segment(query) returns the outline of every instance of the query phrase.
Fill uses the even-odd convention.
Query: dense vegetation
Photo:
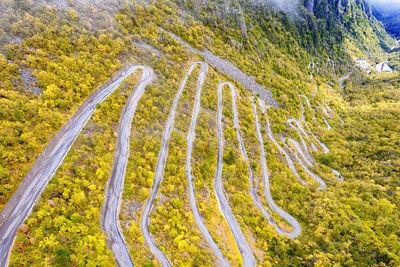
[[[354,68],[352,58],[364,57],[376,62],[388,56],[384,49],[392,42],[375,19],[370,20],[355,2],[340,14],[309,13],[303,7],[294,14],[282,13],[268,6],[257,6],[251,1],[172,1],[165,0],[143,3],[130,1],[112,2],[106,6],[69,1],[67,9],[25,1],[1,1],[0,42],[0,209],[4,206],[51,137],[72,115],[87,96],[122,66],[129,62],[137,62],[153,67],[157,79],[149,86],[139,104],[132,127],[131,150],[126,177],[120,220],[133,261],[138,265],[150,266],[159,264],[149,250],[140,231],[140,215],[151,188],[163,129],[176,91],[191,62],[202,58],[187,51],[165,31],[172,31],[197,49],[206,48],[222,58],[228,59],[266,88],[270,87],[281,108],[267,110],[275,136],[298,138],[298,134],[284,123],[288,118],[301,116],[299,93],[307,95],[313,108],[328,103],[335,113],[330,131],[322,130],[323,118],[317,111],[317,122],[312,124],[312,114],[305,112],[312,129],[331,150],[328,154],[314,153],[318,163],[313,170],[327,181],[328,187],[326,191],[315,191],[316,186],[305,172],[300,171],[300,176],[314,186],[308,189],[301,185],[286,165],[284,157],[267,137],[265,116],[258,112],[262,125],[272,194],[276,203],[298,219],[303,228],[302,237],[290,240],[276,233],[253,203],[250,196],[247,164],[240,155],[233,125],[232,104],[228,88],[224,87],[224,133],[225,139],[223,176],[225,192],[236,218],[260,265],[366,265],[395,266],[400,264],[399,212],[400,134],[400,81],[397,71],[392,74],[366,73],[356,69],[342,91],[336,79]],[[99,225],[99,216],[115,146],[117,124],[122,107],[141,73],[137,73],[130,78],[99,107],[79,137],[18,234],[11,256],[11,266],[40,265],[111,265],[115,263]],[[185,170],[186,144],[198,73],[198,67],[190,77],[179,105],[164,176],[151,217],[150,230],[158,245],[175,265],[213,266],[216,260],[196,226],[189,205]],[[263,200],[259,149],[249,91],[216,69],[210,68],[204,85],[192,163],[198,207],[207,227],[229,261],[234,266],[241,264],[241,257],[226,223],[218,209],[213,187],[217,155],[216,120],[218,82],[232,81],[239,90],[238,107],[240,127],[256,178],[257,192]],[[43,94],[32,94],[21,75],[23,69],[30,69],[37,81],[32,85],[41,89]],[[338,169],[346,179],[337,183],[329,168]],[[274,213],[274,218],[282,228],[290,230],[288,223]],[[315,61],[320,71],[314,74],[307,66],[310,61]],[[336,73],[326,61],[329,57],[336,62]]]

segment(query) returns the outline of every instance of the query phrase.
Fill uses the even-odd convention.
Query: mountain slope
[[[115,192],[118,215],[111,216],[125,245],[135,265],[239,265],[245,263],[264,265],[334,265],[398,265],[400,243],[397,226],[400,222],[399,205],[399,87],[398,72],[368,74],[354,66],[353,59],[359,57],[378,62],[388,57],[386,50],[393,42],[371,13],[366,1],[308,1],[287,9],[262,1],[164,1],[91,2],[81,1],[34,3],[29,1],[1,2],[1,90],[0,123],[1,138],[2,216],[6,215],[5,205],[53,135],[68,121],[85,99],[122,67],[134,62],[151,68],[155,75],[138,101],[130,131],[130,153],[123,179],[123,193]],[[96,109],[34,207],[33,211],[19,229],[10,258],[11,265],[113,265],[117,254],[108,230],[103,233],[99,220],[113,163],[121,149],[116,147],[120,118],[130,95],[134,95],[141,76],[140,71],[126,78],[103,103],[95,105]],[[36,82],[25,81],[21,70],[30,70]],[[31,83],[44,93],[37,95],[28,90]],[[219,171],[222,189],[215,188]],[[1,239],[1,251],[9,251]],[[200,60],[201,66],[191,65]],[[223,205],[221,195],[227,198]]]

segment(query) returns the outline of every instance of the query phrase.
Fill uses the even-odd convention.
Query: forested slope
[[[386,51],[395,43],[368,10],[366,1],[305,1],[289,11],[262,1],[112,1],[102,2],[80,1],[10,1],[0,1],[0,210],[4,207],[53,136],[75,113],[86,98],[124,66],[134,62],[152,68],[155,76],[138,102],[131,128],[130,149],[118,219],[125,244],[135,265],[158,266],[160,262],[149,245],[149,236],[173,266],[204,266],[223,265],[224,260],[232,266],[242,265],[245,259],[232,226],[236,223],[257,265],[367,265],[396,266],[400,264],[400,234],[399,230],[400,116],[399,73],[367,73],[355,66],[353,59],[358,58],[379,62],[393,56]],[[114,255],[100,222],[105,191],[112,167],[120,116],[130,94],[134,92],[142,74],[139,70],[126,79],[94,112],[26,220],[19,228],[9,260],[11,266],[40,265],[116,265]],[[215,188],[220,142],[218,128],[219,108],[222,108],[221,123],[223,146],[221,181],[225,198],[235,222],[228,222]],[[200,218],[225,260],[218,257],[198,225],[188,188],[192,182]],[[159,187],[155,192],[157,169],[166,139],[168,148]],[[150,211],[148,228],[143,229],[143,211],[153,191],[156,197]],[[253,90],[252,85],[272,91],[273,101],[263,110],[263,95]],[[197,96],[200,100],[194,140],[189,137]],[[187,145],[193,141],[190,161],[192,178],[188,178]],[[235,66],[244,74],[229,75],[221,66]],[[171,111],[177,100],[170,136],[166,132]],[[291,216],[300,227],[271,204],[269,194],[277,205]],[[194,61],[205,62],[206,71],[196,64],[189,76],[188,71]],[[338,82],[345,74],[349,74],[342,87]],[[223,85],[219,96],[220,82],[230,82],[233,86]],[[297,231],[299,235],[289,239],[287,234]],[[326,184],[326,190],[318,190],[322,185],[320,179]],[[339,179],[333,170],[339,172],[344,179]]]

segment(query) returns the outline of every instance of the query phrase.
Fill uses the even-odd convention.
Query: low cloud
[[[381,5],[391,7],[389,6],[394,6],[394,5],[398,7],[399,5],[400,7],[400,0],[370,0],[368,1],[374,5]]]
[[[262,0],[259,2],[263,2],[268,4],[274,7],[279,11],[281,11],[287,13],[292,13],[298,10],[299,2],[299,0]]]
[[[274,6],[277,10],[287,13],[292,13],[298,9],[299,0],[263,0],[266,2]]]

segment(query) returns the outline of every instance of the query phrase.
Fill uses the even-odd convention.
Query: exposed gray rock
[[[29,91],[33,94],[36,95],[40,95],[42,94],[42,90],[37,86],[37,81],[36,77],[31,74],[31,69],[27,68],[25,69],[20,69],[19,68],[21,79],[22,77],[24,90]]]
[[[217,69],[225,73],[238,82],[252,93],[258,96],[263,100],[269,104],[273,107],[278,107],[278,103],[273,97],[272,92],[256,82],[255,78],[244,73],[239,68],[229,61],[221,58],[215,55],[207,49],[203,49],[203,51],[193,48],[186,42],[184,41],[178,36],[170,32],[168,32],[172,37],[187,49],[193,53],[198,54],[204,57],[208,64]],[[161,30],[166,31],[161,28]]]
[[[9,43],[12,44],[16,44],[20,45],[22,43],[23,39],[19,37],[13,37],[7,36],[6,38]]]

